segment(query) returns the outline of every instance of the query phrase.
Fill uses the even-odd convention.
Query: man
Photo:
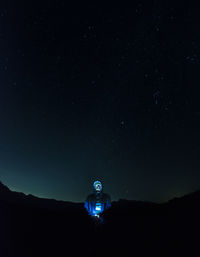
[[[89,195],[85,203],[85,207],[89,214],[90,215],[99,218],[100,216],[100,214],[102,214],[104,210],[110,208],[111,206],[111,200],[109,195],[104,193],[103,192],[103,187],[101,182],[100,181],[96,181],[93,183],[94,193]]]

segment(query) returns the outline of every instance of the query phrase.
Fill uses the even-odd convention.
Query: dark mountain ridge
[[[149,202],[121,200],[112,203],[112,207],[104,213],[102,218],[104,221],[100,222],[88,216],[83,203],[77,203],[58,201],[51,199],[44,199],[29,195],[12,191],[0,182],[0,256],[4,257],[21,256],[100,256],[182,256],[200,256],[197,234],[200,228],[199,216],[200,214],[200,190],[179,198],[175,198],[163,204],[158,204]]]
[[[45,209],[53,210],[53,209],[57,210],[65,208],[74,207],[74,208],[79,207],[83,204],[81,203],[76,203],[67,201],[55,200],[56,199],[40,198],[35,196],[31,194],[26,195],[26,194],[20,192],[12,191],[0,181],[0,201],[6,202],[12,204],[16,204],[25,205],[33,207],[39,207]]]
[[[56,208],[60,206],[65,207],[70,205],[71,206],[83,206],[83,203],[76,203],[68,201],[59,200],[44,198],[37,197],[31,194],[27,195],[21,192],[12,191],[5,185],[0,181],[0,200],[3,201],[18,203],[16,202],[22,202],[26,204],[34,204],[39,205],[43,204],[43,208],[50,206]],[[197,191],[178,197],[173,198],[166,202],[160,204],[152,202],[146,201],[138,201],[134,200],[120,199],[117,201],[112,202],[112,205],[116,206],[131,207],[129,206],[136,207],[147,207],[167,205],[180,205],[188,203],[192,204],[192,203],[200,201],[200,190],[197,190]]]

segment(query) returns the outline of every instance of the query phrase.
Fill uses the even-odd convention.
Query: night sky
[[[64,0],[20,1],[12,0],[0,4],[0,180],[12,189],[37,196],[77,202],[84,201],[91,189],[93,180],[98,179],[102,180],[105,192],[111,195],[112,201],[121,198],[159,202],[200,189],[200,104],[199,100],[200,74],[200,23],[199,8],[190,1],[132,1],[131,6],[124,2],[109,1],[105,3],[92,1],[68,1]]]

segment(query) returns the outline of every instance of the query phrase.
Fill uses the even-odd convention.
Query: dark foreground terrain
[[[88,216],[82,204],[43,199],[10,191],[7,187],[0,183],[0,257],[14,256],[16,257],[43,256],[53,256],[57,257],[66,256],[133,256],[137,257],[142,256],[171,256],[181,257],[184,256],[200,256],[200,192],[196,192],[180,198],[173,199],[167,203],[161,204],[121,200],[117,202],[113,202],[111,208],[104,215],[104,224],[97,224],[93,219]]]

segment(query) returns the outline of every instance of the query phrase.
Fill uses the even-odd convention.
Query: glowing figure
[[[85,207],[89,214],[90,215],[99,218],[105,209],[107,209],[111,207],[111,203],[110,196],[107,194],[103,193],[103,189],[102,184],[100,181],[95,181],[93,185],[94,191],[94,193],[89,195],[85,203]]]

